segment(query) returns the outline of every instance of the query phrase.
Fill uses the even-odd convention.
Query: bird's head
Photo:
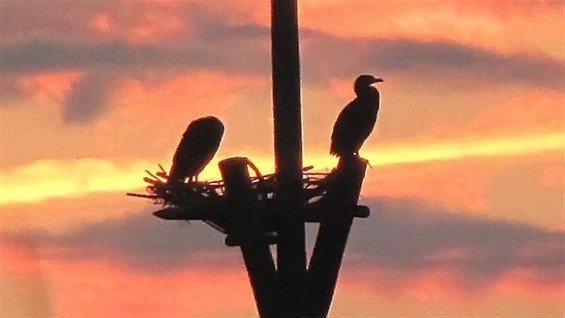
[[[360,75],[356,80],[354,84],[354,90],[357,95],[358,95],[362,92],[367,90],[371,85],[376,83],[383,82],[383,79],[374,77],[375,76],[369,75]]]

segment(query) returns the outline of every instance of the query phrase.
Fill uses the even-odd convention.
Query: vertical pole
[[[280,317],[281,308],[279,287],[274,262],[265,235],[265,230],[262,225],[261,220],[262,211],[259,207],[256,193],[253,188],[247,168],[247,158],[237,157],[223,160],[219,164],[226,190],[230,212],[230,217],[233,228],[230,234],[238,239],[260,317],[267,318]]]
[[[305,235],[301,194],[302,182],[302,152],[299,54],[297,4],[297,0],[271,0],[271,19],[273,99],[275,154],[275,161],[278,185],[277,186],[276,197],[284,212],[284,217],[280,224],[277,257],[278,271],[288,317],[304,317],[304,298],[306,271]]]

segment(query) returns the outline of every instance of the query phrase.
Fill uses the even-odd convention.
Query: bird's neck
[[[378,90],[372,87],[367,88],[358,92],[357,93],[357,98],[362,100],[369,101],[373,101],[378,102],[379,98],[379,94]]]

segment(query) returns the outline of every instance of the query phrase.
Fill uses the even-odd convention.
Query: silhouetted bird
[[[197,180],[197,176],[211,160],[218,149],[224,130],[224,126],[218,118],[212,116],[208,116],[192,121],[183,135],[174,155],[171,169],[169,173],[169,182],[183,182],[187,177],[191,180]]]
[[[354,86],[354,90],[357,96],[353,101],[346,105],[339,115],[336,121],[332,132],[330,153],[338,157],[353,156],[359,156],[358,152],[363,143],[372,131],[376,122],[379,105],[379,91],[371,85],[383,81],[382,79],[373,77],[372,75],[361,75],[356,80]]]

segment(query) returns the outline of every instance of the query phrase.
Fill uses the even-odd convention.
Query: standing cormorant
[[[218,149],[224,130],[224,126],[218,118],[211,116],[196,119],[190,123],[179,144],[174,155],[171,169],[169,173],[169,183],[183,183],[187,177],[191,180],[197,180],[197,176],[209,162],[213,157]]]
[[[372,131],[376,122],[379,105],[379,91],[371,85],[376,83],[384,81],[371,75],[361,75],[356,80],[354,86],[354,90],[357,96],[353,101],[346,105],[339,115],[336,121],[332,132],[330,153],[338,157],[359,156],[359,150],[363,143]]]

